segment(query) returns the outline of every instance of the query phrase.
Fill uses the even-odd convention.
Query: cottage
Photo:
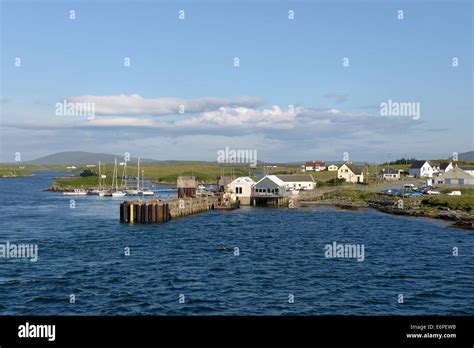
[[[474,177],[463,170],[456,166],[450,170],[445,173],[442,173],[436,178],[435,183],[441,185],[474,185]]]
[[[256,197],[283,197],[289,195],[286,191],[286,186],[284,182],[275,175],[266,175],[254,185],[254,190],[253,195]]]
[[[381,170],[379,174],[384,180],[396,180],[400,179],[401,174],[402,170],[397,170],[393,168],[389,167]]]
[[[255,182],[254,180],[247,176],[243,177],[239,177],[231,182],[228,186],[229,191],[235,194],[243,205],[251,205],[251,198],[253,195],[253,193]]]
[[[307,175],[279,175],[277,176],[284,184],[287,190],[311,190],[315,189],[315,182],[313,178],[310,174],[305,174]]]
[[[303,166],[303,172],[310,171],[321,171],[326,169],[326,165],[325,162],[321,161],[317,162],[318,161],[307,161]]]
[[[343,179],[347,182],[352,183],[363,183],[364,181],[364,168],[359,166],[356,166],[351,163],[344,163],[338,170],[338,178]]]
[[[474,165],[462,165],[458,166],[458,167],[467,173],[473,176],[474,176]]]
[[[429,161],[423,160],[419,160],[421,161],[413,161],[409,169],[409,175],[420,178],[421,177],[433,177],[433,173],[434,171],[432,166]]]
[[[338,170],[338,166],[334,164],[332,164],[327,167],[328,171],[336,171]]]

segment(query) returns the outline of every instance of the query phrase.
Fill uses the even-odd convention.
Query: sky
[[[406,156],[420,159],[447,158],[453,154],[473,150],[473,1],[271,1],[267,0],[245,1],[9,1],[1,0],[1,87],[0,162],[13,162],[17,153],[25,161],[62,151],[84,151],[120,154],[164,160],[200,160],[215,161],[218,151],[227,148],[257,151],[258,160],[277,162],[316,160],[342,160],[345,154],[353,161],[386,161]],[[90,113],[82,116],[76,108],[69,113],[59,109],[63,102],[94,107]],[[388,115],[381,112],[383,105],[390,105]],[[396,107],[411,106],[397,114]]]

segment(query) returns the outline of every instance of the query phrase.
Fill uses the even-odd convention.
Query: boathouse
[[[227,185],[228,190],[236,195],[240,201],[241,205],[250,205],[253,194],[255,182],[254,180],[247,176],[243,177],[239,177],[231,182],[231,183]]]

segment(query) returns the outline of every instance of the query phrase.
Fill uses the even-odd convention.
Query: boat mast
[[[113,173],[112,188],[111,187],[112,191],[114,190],[114,186],[116,186],[116,181],[115,183],[116,175],[116,166],[117,162],[115,157],[115,159]]]
[[[101,186],[102,181],[101,168],[101,162],[99,161],[98,165],[99,163],[99,191],[103,190],[102,189],[102,184]]]
[[[123,171],[121,181],[121,187],[122,189],[125,188],[125,182],[126,178],[125,180],[126,168],[126,162],[124,162]]]
[[[137,191],[139,190],[140,176],[140,159],[138,156],[138,171],[137,176],[138,174],[137,181]]]

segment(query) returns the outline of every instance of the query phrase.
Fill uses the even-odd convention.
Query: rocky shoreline
[[[454,222],[450,227],[474,231],[474,216],[463,211],[453,210],[423,210],[418,207],[398,207],[395,200],[370,200],[365,202],[361,201],[354,202],[349,200],[336,198],[324,199],[325,198],[315,201],[303,201],[299,202],[299,206],[305,206],[326,205],[335,207],[339,209],[348,210],[359,210],[371,208],[384,213],[396,215],[400,215],[414,217],[419,217],[439,219]]]

